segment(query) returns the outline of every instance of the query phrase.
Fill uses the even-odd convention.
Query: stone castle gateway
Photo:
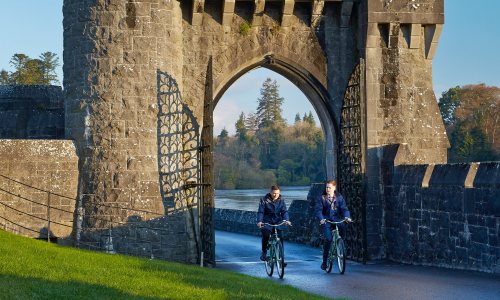
[[[79,164],[77,216],[74,229],[77,239],[83,243],[98,243],[96,232],[111,230],[132,230],[129,224],[140,223],[167,228],[161,237],[153,236],[146,230],[141,238],[152,241],[150,251],[161,249],[166,258],[195,263],[203,258],[208,263],[214,263],[212,160],[213,110],[225,90],[244,73],[258,67],[264,67],[280,73],[298,86],[313,105],[321,121],[326,141],[326,170],[329,178],[339,178],[342,189],[351,196],[351,205],[358,221],[353,240],[354,258],[364,260],[383,256],[382,236],[379,229],[383,210],[380,197],[381,169],[385,148],[400,143],[395,159],[399,164],[446,163],[448,142],[432,87],[432,62],[444,19],[444,0],[277,0],[233,1],[171,0],[106,0],[78,1],[64,0],[64,55],[65,135],[76,142]],[[117,243],[127,247],[126,238]]]

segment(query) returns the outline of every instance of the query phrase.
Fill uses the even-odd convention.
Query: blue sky
[[[433,80],[436,97],[439,98],[442,92],[454,86],[479,83],[500,86],[500,17],[500,0],[445,0],[445,23],[433,63]],[[9,61],[14,53],[23,53],[34,58],[46,51],[57,53],[62,64],[63,39],[62,16],[62,0],[0,0],[0,18],[2,22],[0,29],[0,69],[11,70]],[[241,111],[248,113],[256,109],[260,86],[267,77],[275,78],[280,86],[281,96],[285,97],[284,116],[288,121],[292,122],[296,114],[314,110],[300,90],[282,76],[265,69],[258,69],[244,75],[229,88],[217,106],[214,115],[216,135],[224,126],[229,132],[234,132],[234,124]],[[57,70],[59,79],[62,83],[62,67]]]

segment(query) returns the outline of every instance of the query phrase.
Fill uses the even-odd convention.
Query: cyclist
[[[346,218],[348,222],[351,222],[350,213],[347,207],[346,202],[342,195],[336,191],[337,184],[335,180],[328,180],[326,184],[325,192],[316,199],[315,212],[315,216],[320,222],[325,238],[323,246],[323,260],[320,269],[325,270],[327,266],[326,261],[327,261],[329,249],[332,243],[331,224],[327,223],[326,220],[337,222],[341,221]],[[341,237],[345,237],[345,224],[337,224]]]
[[[266,259],[267,246],[272,230],[271,226],[264,225],[264,223],[275,225],[282,223],[280,222],[286,221],[286,225],[291,225],[286,205],[284,200],[280,194],[280,188],[276,185],[272,185],[269,193],[268,193],[262,198],[260,200],[257,216],[257,226],[261,229],[262,237],[262,250],[260,258],[264,262]],[[282,231],[277,228],[281,243],[283,247]],[[282,264],[286,267],[286,262]]]

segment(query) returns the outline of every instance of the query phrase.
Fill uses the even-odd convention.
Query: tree
[[[311,111],[310,111],[308,115],[305,118],[305,122],[309,123],[310,125],[314,127],[316,124],[315,125],[315,120],[313,115]]]
[[[449,162],[463,162],[496,160],[500,159],[500,140],[498,127],[500,127],[499,111],[500,103],[500,88],[482,84],[478,84],[452,88],[443,93],[439,101],[439,106],[448,135],[450,137]]]
[[[284,100],[285,99],[279,96],[279,87],[276,81],[269,78],[267,78],[260,91],[261,96],[258,100],[257,114],[258,124],[258,129],[256,133],[260,148],[260,159],[263,169],[277,169],[279,163],[276,158],[276,154],[282,139],[283,128],[286,124],[282,116],[282,105]]]
[[[28,56],[21,53],[17,53],[12,56],[10,63],[14,70],[13,72],[9,72],[2,70],[0,74],[0,83],[3,84],[26,85],[47,85],[55,83],[58,83],[56,73],[55,75],[55,70],[59,64],[58,61],[57,55],[51,52],[45,52],[40,55],[39,59],[32,59]]]
[[[10,84],[10,79],[9,75],[7,71],[2,69],[0,72],[0,83],[1,85],[5,85]]]
[[[243,142],[247,140],[247,129],[245,125],[245,116],[243,112],[240,115],[240,116],[235,125],[236,129],[236,134],[239,140],[239,141]]]
[[[41,54],[39,58],[41,62],[41,69],[43,76],[43,81],[47,83],[44,84],[58,83],[57,76],[55,72],[55,70],[59,65],[59,59],[55,53],[49,52],[45,52]]]
[[[260,91],[261,96],[258,100],[257,114],[258,122],[258,128],[264,128],[274,126],[283,126],[285,122],[282,116],[282,105],[284,100],[285,99],[279,96],[279,87],[276,81],[271,80],[271,78],[267,78],[265,82],[264,82]]]
[[[300,114],[301,113],[297,113],[295,117],[295,119],[294,123],[296,124],[301,121]]]
[[[441,97],[438,102],[438,104],[445,126],[452,125],[455,121],[455,110],[459,107],[460,103],[460,96],[459,96],[461,88],[459,86],[452,88],[445,92],[443,92]]]
[[[251,113],[246,117],[245,122],[245,126],[247,130],[247,132],[253,134],[257,131],[258,127],[258,118],[256,114],[255,113]]]
[[[224,147],[227,143],[228,139],[228,131],[224,128],[223,128],[218,136],[218,140],[220,144]]]

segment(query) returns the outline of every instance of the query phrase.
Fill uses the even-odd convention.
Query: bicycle
[[[263,223],[263,225],[267,225],[272,227],[272,233],[269,239],[267,247],[267,253],[265,263],[264,261],[267,275],[271,277],[273,273],[275,265],[280,279],[284,278],[284,252],[282,244],[276,228],[288,222],[284,221],[279,224],[274,225],[267,223]]]
[[[326,273],[330,273],[333,267],[334,262],[337,261],[338,268],[340,274],[344,274],[345,270],[346,254],[344,241],[340,235],[339,230],[337,225],[332,231],[332,243],[331,243],[328,255]],[[336,222],[325,220],[325,222],[336,225],[347,221],[347,218],[339,222]]]

